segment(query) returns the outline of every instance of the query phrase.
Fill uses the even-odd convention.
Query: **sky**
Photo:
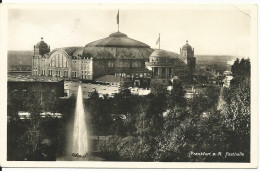
[[[241,9],[241,6],[219,6],[209,5],[205,8],[198,5],[184,5],[179,8],[173,5],[160,7],[139,6],[138,9],[130,5],[126,8],[115,6],[107,8],[83,8],[74,9],[76,8],[66,9],[62,8],[16,9],[9,9],[8,14],[8,50],[33,50],[33,46],[37,44],[42,36],[46,43],[50,45],[51,50],[56,48],[72,46],[84,46],[90,42],[104,38],[117,31],[117,23],[116,18],[119,7],[120,25],[120,32],[125,33],[129,37],[147,44],[152,48],[158,48],[156,41],[160,32],[161,38],[161,49],[163,49],[179,53],[181,47],[188,41],[195,51],[195,55],[228,55],[250,57],[250,44],[251,40],[250,24],[252,16],[250,9]]]

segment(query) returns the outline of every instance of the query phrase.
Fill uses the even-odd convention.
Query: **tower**
[[[34,46],[34,54],[32,58],[32,75],[40,75],[41,71],[42,71],[41,69],[42,65],[45,65],[41,63],[41,58],[43,58],[45,54],[50,52],[50,46],[47,45],[43,40],[43,38],[40,39],[42,40],[35,45]],[[44,76],[45,74],[45,69],[44,71]]]
[[[194,70],[195,72],[196,64],[196,58],[194,56],[194,48],[192,48],[189,44],[187,39],[185,46],[184,44],[182,48],[180,48],[180,53],[181,57],[186,59],[187,60],[186,64],[187,62],[187,67],[189,71],[189,74],[193,74]]]

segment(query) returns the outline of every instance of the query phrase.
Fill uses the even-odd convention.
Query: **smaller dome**
[[[192,50],[192,48],[189,44],[187,39],[186,43],[182,48],[182,50]]]
[[[48,48],[48,46],[43,40],[43,38],[41,38],[41,41],[36,44],[36,48]]]
[[[168,53],[164,50],[156,50],[149,56],[152,57],[167,57],[165,58],[170,57]]]

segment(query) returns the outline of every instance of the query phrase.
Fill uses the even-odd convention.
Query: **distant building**
[[[179,76],[183,76],[192,75],[195,71],[196,62],[196,58],[194,56],[194,48],[193,51],[190,45],[189,46],[188,41],[187,41],[185,45],[180,49],[180,55],[176,53],[164,50],[158,49],[160,50],[156,50],[150,55],[149,60],[149,62],[146,62],[146,67],[150,70],[152,70],[153,78],[152,76],[152,81],[154,82],[158,82],[162,84],[167,85],[175,79],[178,79]]]
[[[185,62],[179,57],[181,56],[175,53],[162,50],[156,50],[150,55],[149,60],[149,62],[146,62],[146,67],[150,70],[152,70],[153,79],[152,80],[153,82],[157,82],[162,84],[165,85],[169,85],[169,81],[176,76],[183,74],[186,72],[187,66]]]
[[[192,48],[189,44],[187,39],[185,46],[184,44],[182,48],[180,48],[180,56],[184,61],[188,61],[185,63],[187,63],[187,67],[189,71],[190,74],[194,74],[193,73],[196,69],[196,58],[194,56],[194,48]]]
[[[229,88],[230,87],[230,83],[233,78],[233,76],[229,75],[227,75],[223,80],[223,87],[225,87]]]
[[[223,74],[225,76],[231,76],[232,74],[232,72],[227,70],[228,71],[224,71]]]
[[[48,79],[38,78],[24,76],[20,77],[10,76],[9,75],[7,84],[8,94],[8,103],[21,107],[17,110],[22,111],[24,111],[23,105],[23,101],[31,94],[35,95],[35,97],[39,98],[42,106],[44,106],[46,102],[50,100],[50,98],[54,97],[58,98],[64,96],[64,80],[52,80]],[[15,100],[13,99],[17,97],[19,97],[20,98]]]
[[[153,80],[157,81],[168,86],[169,80],[175,76],[191,74],[195,71],[196,59],[194,56],[194,52],[188,42],[182,47],[180,55],[176,53],[168,51],[151,49],[148,45],[139,41],[129,38],[126,34],[119,32],[111,33],[108,37],[87,44],[85,47],[72,47],[58,48],[51,51],[49,46],[42,40],[34,46],[34,55],[32,59],[32,74],[37,75],[75,79],[88,80],[94,80],[110,82],[107,78],[113,77],[112,82],[114,80],[124,86],[128,87],[132,86],[143,87],[149,87],[151,81]]]

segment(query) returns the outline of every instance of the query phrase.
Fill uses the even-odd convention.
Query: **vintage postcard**
[[[258,164],[257,96],[258,92],[257,74],[257,4],[125,4],[0,4],[1,54],[1,92],[1,167],[58,167],[121,168],[256,168]]]

